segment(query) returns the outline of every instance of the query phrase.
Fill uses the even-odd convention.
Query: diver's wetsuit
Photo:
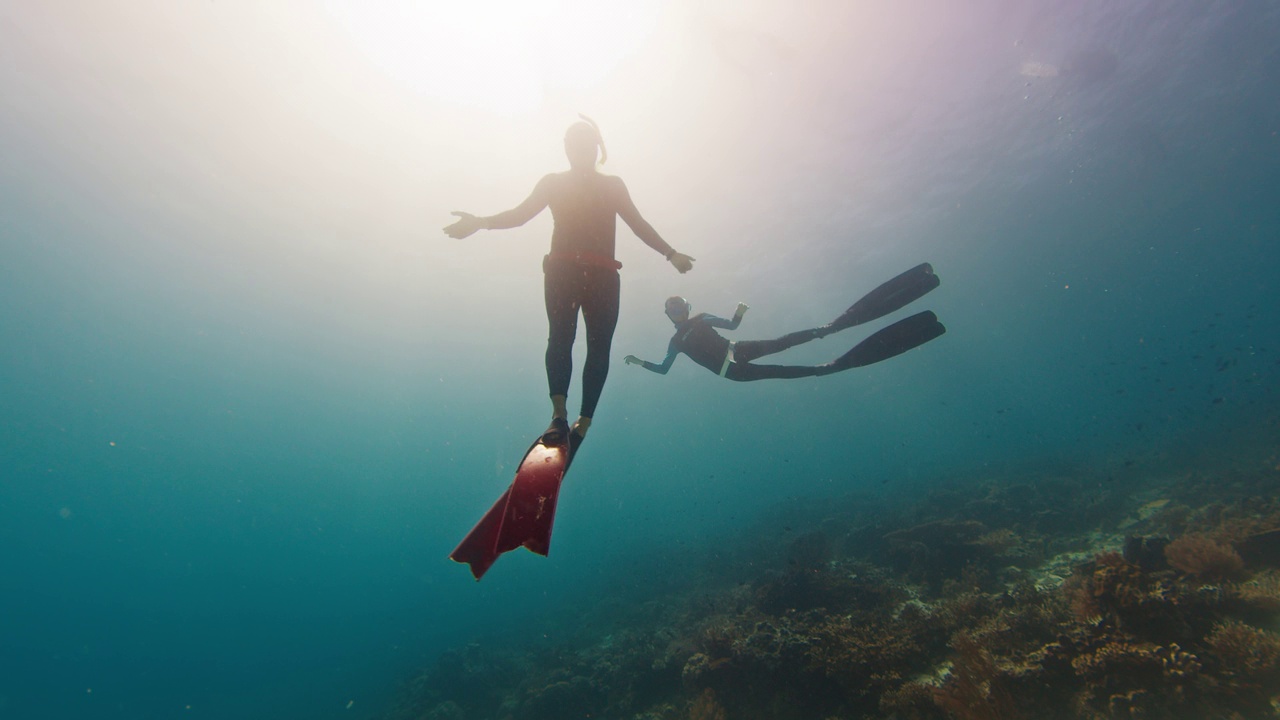
[[[621,179],[591,171],[572,170],[543,176],[528,199],[518,207],[489,218],[492,226],[519,226],[549,205],[554,221],[550,253],[544,258],[544,294],[549,327],[548,344],[545,359],[550,395],[567,395],[572,374],[572,347],[576,334],[579,309],[587,325],[587,356],[584,364],[583,391],[580,415],[592,418],[608,374],[611,343],[619,313],[619,263],[614,259],[617,216],[621,216],[634,233],[649,246],[670,258],[675,252],[641,216]]]
[[[752,360],[782,351],[817,338],[817,331],[813,329],[795,332],[772,340],[730,342],[716,332],[715,328],[736,329],[742,318],[728,320],[704,313],[700,313],[677,325],[675,334],[670,341],[667,356],[661,364],[641,360],[643,368],[665,375],[681,351],[700,365],[719,375],[735,381],[751,381],[763,379],[789,379],[829,374],[837,370],[831,365],[799,366],[753,365]]]

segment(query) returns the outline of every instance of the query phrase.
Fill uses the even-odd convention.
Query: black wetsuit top
[[[664,374],[669,370],[677,356],[682,352],[689,356],[693,361],[717,374],[721,373],[729,347],[729,341],[716,332],[715,328],[734,330],[740,325],[741,317],[729,320],[705,313],[699,313],[676,326],[676,331],[670,341],[666,358],[660,364],[643,361],[642,366],[652,371]]]
[[[643,368],[665,375],[681,351],[700,365],[730,380],[749,381],[768,379],[790,379],[830,374],[840,369],[831,364],[808,366],[759,365],[752,361],[764,356],[774,354],[818,338],[818,329],[797,331],[772,340],[749,340],[733,342],[733,357],[727,367],[725,363],[730,349],[730,342],[716,332],[715,328],[735,330],[741,322],[741,315],[729,320],[703,313],[694,316],[677,325],[676,332],[669,343],[667,356],[661,364],[641,360]]]

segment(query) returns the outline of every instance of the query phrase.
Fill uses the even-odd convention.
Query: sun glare
[[[661,0],[620,4],[588,0],[474,0],[470,2],[439,2],[331,0],[327,4],[331,17],[349,34],[355,46],[392,79],[437,101],[507,113],[535,110],[550,91],[588,91],[603,80],[624,58],[639,49],[656,24]]]

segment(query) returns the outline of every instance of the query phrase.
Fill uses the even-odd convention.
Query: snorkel
[[[578,168],[587,168],[604,164],[607,159],[607,150],[598,126],[592,119],[585,115],[579,114],[581,120],[572,124],[566,131],[564,139],[566,154],[569,158],[571,167]]]

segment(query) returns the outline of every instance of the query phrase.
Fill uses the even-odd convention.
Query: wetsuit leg
[[[792,379],[829,374],[837,370],[828,365],[818,366],[793,366],[759,365],[734,361],[730,366],[725,376],[728,379],[736,381],[751,381],[767,379]],[[735,345],[735,359],[737,354]]]
[[[583,392],[580,416],[593,417],[608,374],[612,340],[616,328],[619,312],[620,279],[617,271],[601,268],[589,268],[585,270],[587,281],[582,303],[582,310],[587,332],[587,352],[583,372]]]
[[[546,372],[551,396],[568,394],[572,371],[572,348],[576,334],[578,314],[582,303],[581,297],[582,277],[581,270],[573,265],[544,262],[544,296],[549,329],[548,340],[545,358]]]
[[[757,358],[783,351],[790,348],[816,339],[818,335],[814,329],[791,333],[775,339],[759,341],[740,341],[734,344],[734,355],[735,361],[748,363]]]

